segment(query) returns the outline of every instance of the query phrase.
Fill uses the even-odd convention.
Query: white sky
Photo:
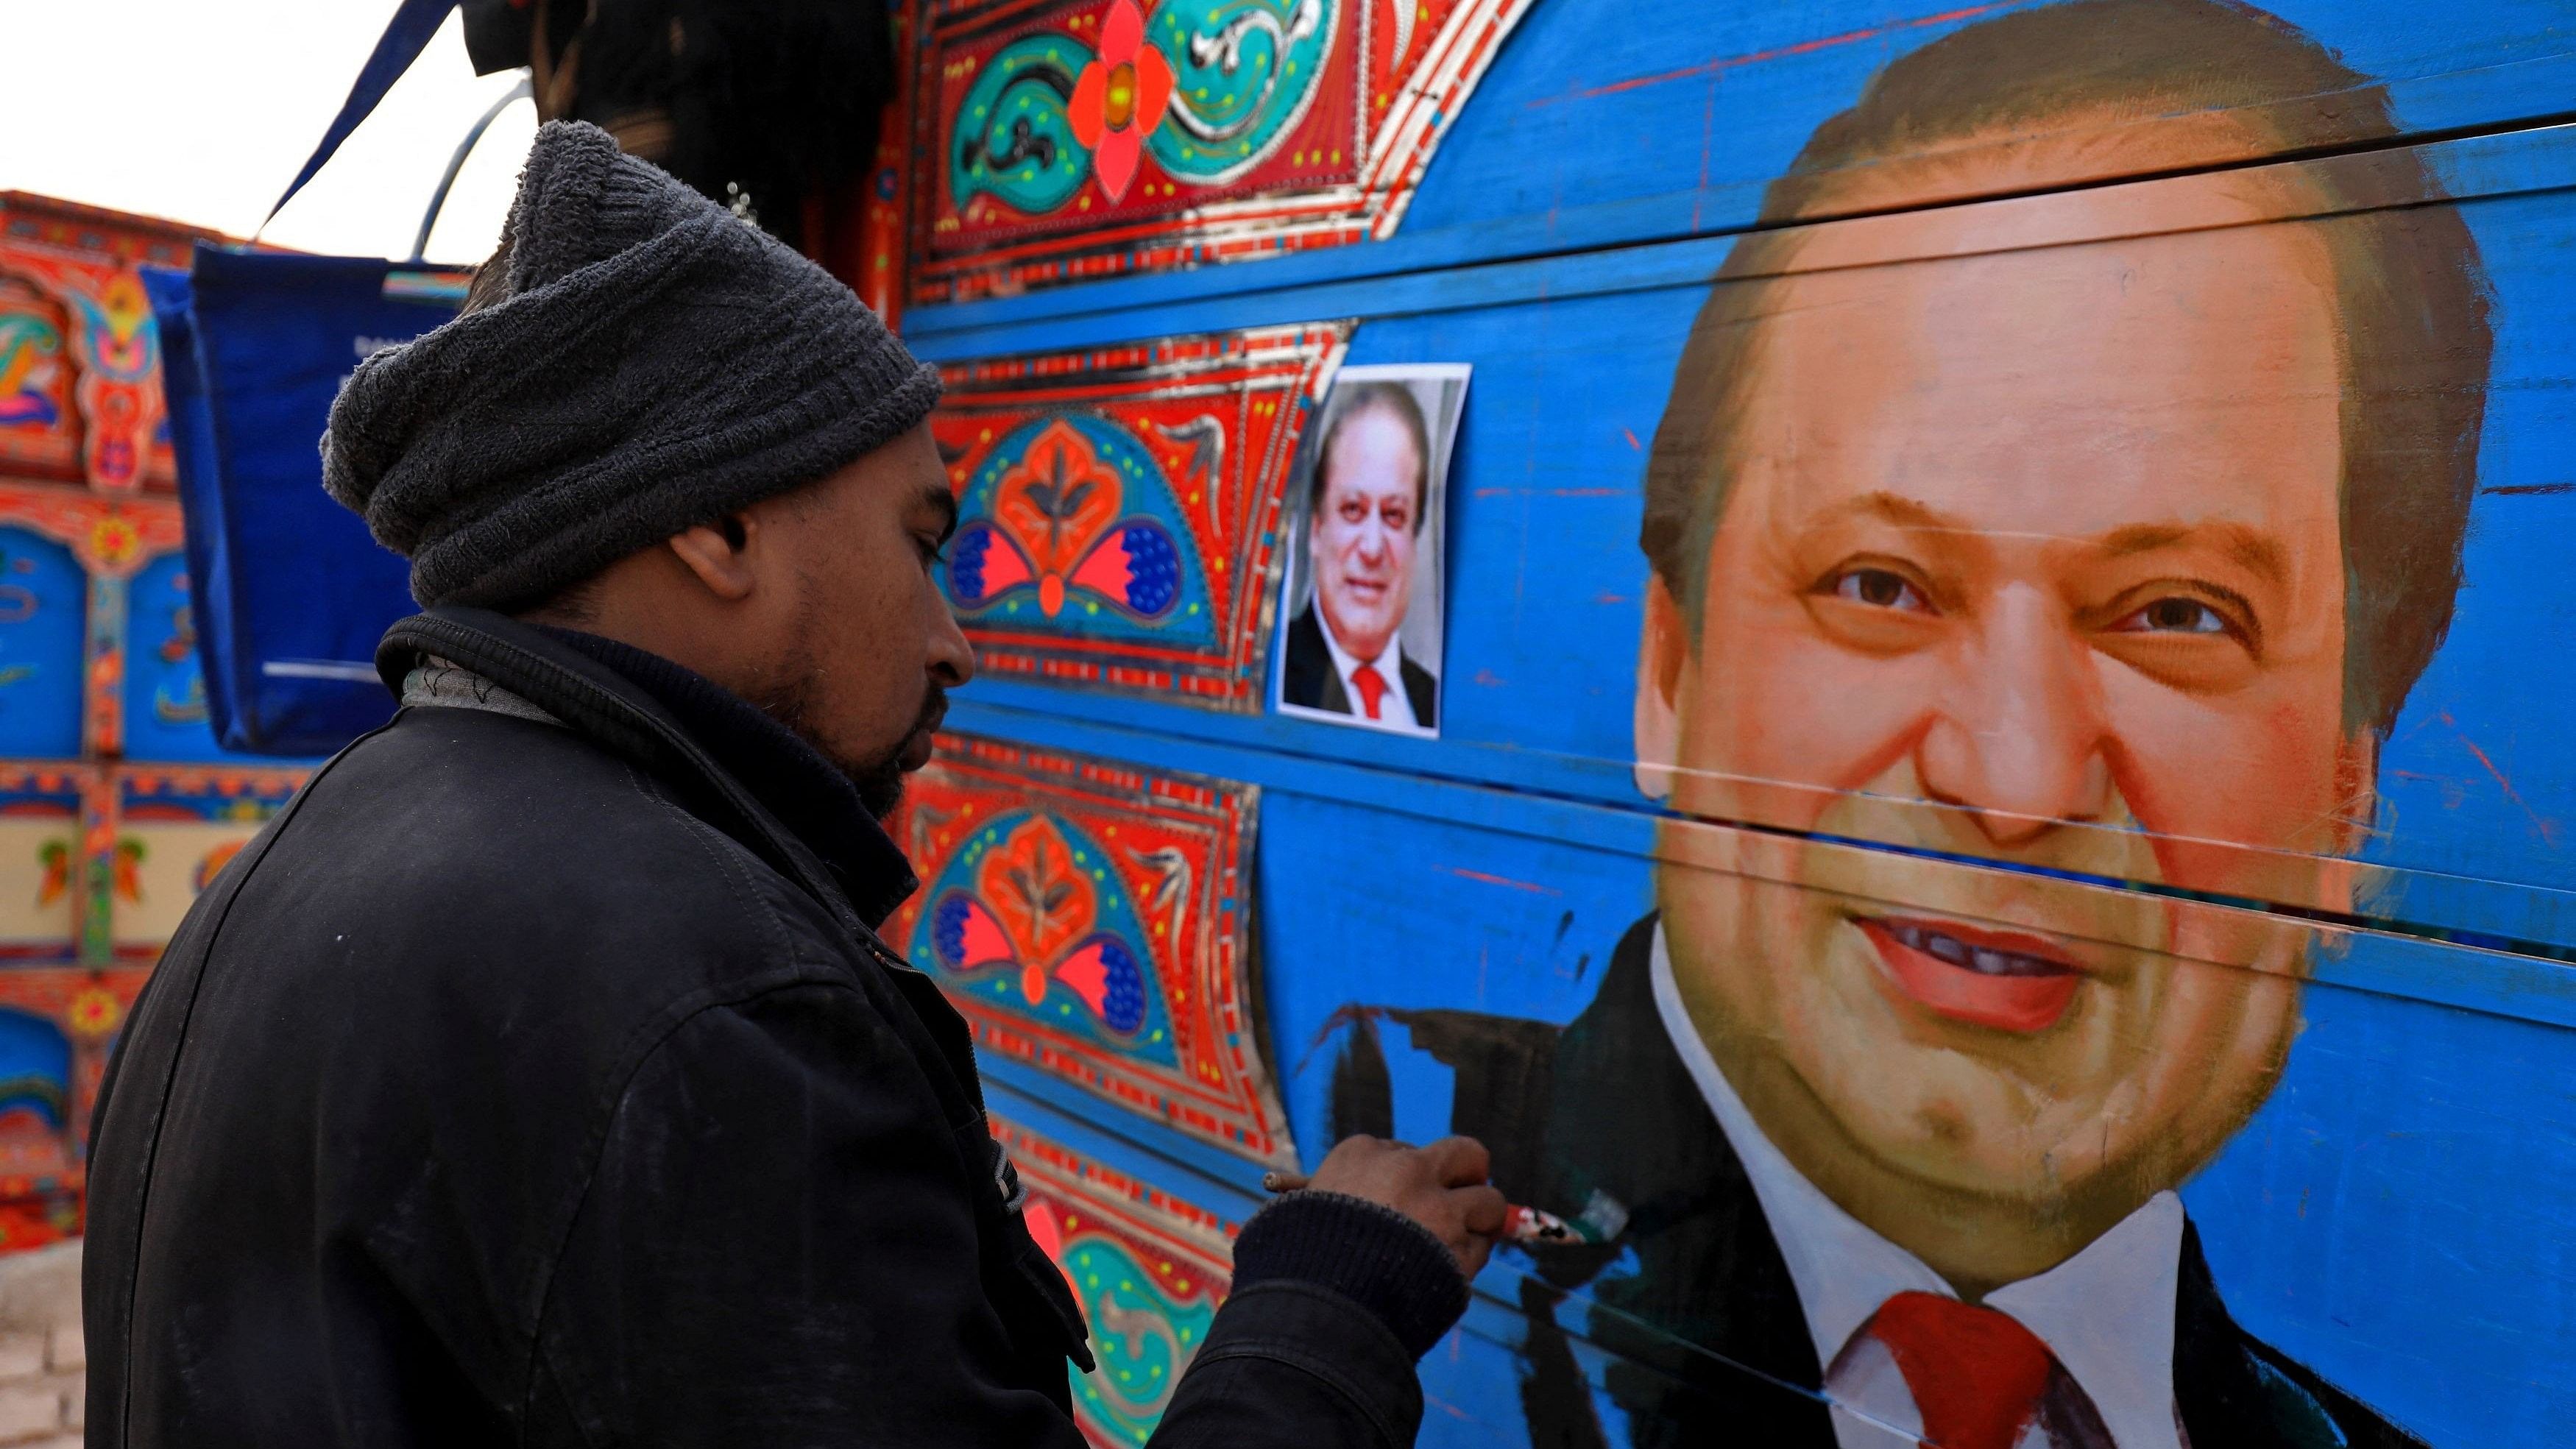
[[[319,141],[394,9],[394,0],[0,0],[0,36],[9,54],[10,123],[0,130],[0,187],[190,222],[246,239]],[[516,83],[517,72],[475,77],[453,14],[431,45],[327,166],[279,215],[262,239],[318,253],[405,257],[439,176],[474,118]],[[520,100],[496,121],[458,179],[427,248],[432,260],[480,262],[493,248],[535,125],[532,105]]]

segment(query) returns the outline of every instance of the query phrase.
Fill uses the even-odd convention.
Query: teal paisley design
[[[1160,1420],[1180,1376],[1203,1339],[1216,1307],[1198,1283],[1182,1294],[1166,1292],[1147,1269],[1124,1245],[1103,1236],[1082,1236],[1067,1244],[1062,1264],[1091,1325],[1098,1372],[1069,1374],[1079,1411],[1115,1441],[1144,1444]]]
[[[1090,152],[1077,141],[1068,117],[1068,104],[1080,75],[1093,59],[1093,50],[1068,35],[1042,34],[1018,38],[996,52],[963,98],[951,132],[950,189],[954,204],[961,210],[974,195],[988,193],[1025,214],[1049,213],[1071,199],[1091,172]]]
[[[1161,0],[1149,15],[1146,40],[1170,58],[1177,77],[1168,114],[1148,140],[1150,153],[1167,174],[1204,185],[1228,183],[1267,158],[1274,145],[1293,130],[1312,104],[1344,0]]]
[[[1145,42],[1165,55],[1177,77],[1168,110],[1147,138],[1147,149],[1164,172],[1181,182],[1220,186],[1264,162],[1313,105],[1344,0],[1159,0],[1147,18]],[[1069,203],[1092,173],[1091,152],[1075,137],[1068,106],[1083,71],[1096,59],[1093,49],[1069,34],[1040,33],[1015,39],[993,54],[962,99],[951,130],[950,194],[961,211],[976,195],[989,195],[1027,216],[1045,215]]]

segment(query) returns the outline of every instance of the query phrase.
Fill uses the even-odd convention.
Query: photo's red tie
[[[2046,1345],[2024,1325],[2000,1311],[1925,1292],[1903,1292],[1888,1299],[1861,1330],[1886,1346],[1913,1396],[1922,1421],[1924,1442],[1940,1449],[2012,1449],[2024,1428],[2035,1418],[2057,1361]]]
[[[1352,682],[1359,693],[1365,717],[1371,720],[1379,720],[1381,703],[1389,689],[1388,683],[1372,664],[1361,664],[1353,671]]]

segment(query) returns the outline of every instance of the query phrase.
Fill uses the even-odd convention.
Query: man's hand
[[[1271,1174],[1275,1191],[1303,1186],[1358,1197],[1389,1207],[1423,1225],[1447,1246],[1464,1274],[1472,1278],[1482,1267],[1505,1223],[1506,1203],[1501,1192],[1488,1184],[1491,1157],[1484,1145],[1469,1137],[1451,1136],[1419,1148],[1359,1134],[1337,1144],[1309,1180],[1290,1174]]]

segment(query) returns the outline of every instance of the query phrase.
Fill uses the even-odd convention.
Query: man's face
[[[927,763],[948,690],[972,679],[974,657],[932,575],[938,553],[954,526],[955,506],[937,451],[925,424],[814,486],[759,505],[763,529],[774,529],[787,555],[782,572],[792,580],[793,616],[786,655],[756,700],[818,747],[856,782],[872,811],[883,819],[899,797],[902,774]]]
[[[2320,855],[2341,849],[2368,757],[2344,733],[2338,356],[2327,258],[2315,237],[2287,224],[2165,229],[2086,209],[2135,205],[2088,191],[2030,206],[1932,212],[1868,234],[1867,245],[1949,259],[1860,266],[1833,229],[1810,242],[1766,306],[1694,647],[1666,603],[1641,672],[1641,755],[1669,758],[1679,812],[1916,848],[1920,855],[1792,845],[1788,885],[1728,872],[1720,831],[1671,827],[1658,888],[1679,986],[1701,1032],[1768,1132],[1829,1194],[1900,1243],[1940,1236],[1927,1203],[2001,1200],[2084,1241],[2211,1156],[2268,1092],[2294,1027],[2303,936],[2260,917],[2229,925],[2150,896],[2078,887],[2032,870],[2152,882],[2263,899],[2313,899]],[[2260,200],[2215,177],[2175,203],[2222,222]],[[2030,870],[1966,869],[1934,855],[1984,857]],[[2048,246],[2069,230],[2118,240]]]
[[[1310,554],[1314,562],[1317,601],[1328,626],[1345,651],[1363,662],[1379,658],[1401,625],[1407,610],[1417,543],[1418,489],[1423,464],[1406,424],[1382,408],[1372,408],[1342,420],[1332,448],[1322,494],[1310,526]]]

